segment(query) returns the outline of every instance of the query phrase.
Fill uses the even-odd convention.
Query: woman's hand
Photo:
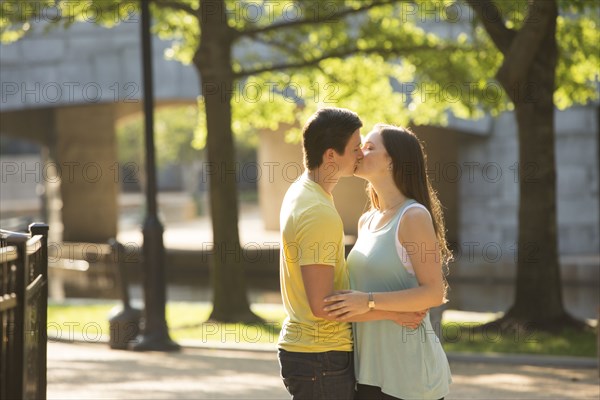
[[[412,329],[417,329],[429,310],[423,310],[425,311],[413,312],[399,312],[394,320],[395,323],[402,326]]]
[[[346,290],[348,291],[340,291],[324,299],[324,302],[330,304],[323,308],[327,312],[329,316],[341,321],[349,318],[353,316],[363,314],[369,311],[368,302],[368,294],[360,291]]]

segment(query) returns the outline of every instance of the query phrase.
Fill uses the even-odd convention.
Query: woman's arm
[[[398,233],[398,239],[405,248],[410,258],[419,286],[401,291],[373,293],[376,310],[405,312],[418,311],[438,306],[443,303],[444,291],[439,245],[430,216],[427,211],[420,208],[413,208],[408,210],[402,219]],[[323,309],[331,316],[341,320],[351,320],[355,316],[368,312],[368,293],[355,291],[326,297],[325,302],[330,304]]]
[[[354,317],[345,318],[344,321],[349,322],[364,322],[382,320],[389,320],[399,325],[414,329],[418,327],[427,313],[427,311],[411,312],[395,312],[389,311],[371,310],[371,311],[353,316]]]

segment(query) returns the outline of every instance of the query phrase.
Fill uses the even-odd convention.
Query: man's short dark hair
[[[306,123],[303,129],[304,164],[307,169],[312,170],[318,168],[322,163],[323,155],[327,149],[333,149],[339,154],[343,155],[346,146],[353,133],[363,125],[357,114],[347,109],[339,108],[322,108],[312,115]]]

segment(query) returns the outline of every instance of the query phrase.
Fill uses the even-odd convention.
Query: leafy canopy
[[[470,8],[464,2],[420,0],[410,2],[397,0],[285,0],[226,0],[227,22],[235,36],[232,69],[237,79],[233,99],[233,132],[248,137],[260,129],[277,129],[284,123],[290,139],[299,138],[299,124],[318,108],[324,106],[346,107],[358,112],[367,128],[381,121],[402,125],[436,123],[445,124],[449,112],[460,118],[477,118],[488,112],[495,114],[514,107],[494,76],[502,62],[502,55],[494,45]],[[556,22],[560,56],[556,71],[555,105],[560,109],[598,99],[598,66],[600,62],[599,6],[597,2],[584,0],[559,0],[560,15]],[[137,1],[123,0],[57,1],[25,1],[2,1],[0,21],[0,38],[5,44],[17,40],[38,25],[30,22],[41,19],[38,13],[55,8],[56,18],[43,17],[43,28],[57,25],[68,26],[77,21],[93,22],[109,27],[126,20],[136,18]],[[190,65],[200,41],[200,18],[211,17],[199,15],[199,0],[154,0],[152,10],[154,18],[153,30],[160,38],[173,41],[164,56]],[[518,30],[527,16],[528,0],[495,1],[507,28]],[[202,107],[204,101],[199,97],[200,115],[194,141],[195,147],[203,147],[206,133]]]

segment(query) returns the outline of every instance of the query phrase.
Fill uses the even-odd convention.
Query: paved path
[[[212,246],[213,239],[212,224],[208,216],[204,215],[191,220],[164,223],[165,229],[163,236],[165,248],[181,250],[206,250]],[[280,237],[278,230],[266,230],[260,212],[258,205],[250,204],[240,204],[240,218],[238,223],[241,245],[252,245],[252,249],[258,246],[270,249],[278,247]],[[117,238],[123,243],[135,243],[141,245],[143,241],[143,236],[139,224],[121,219],[119,223],[120,227]]]
[[[278,365],[275,353],[250,351],[185,348],[181,353],[141,353],[111,350],[105,344],[75,343],[48,343],[48,399],[284,399],[289,398],[278,376]],[[549,367],[460,361],[451,363],[454,381],[451,394],[446,399],[600,399],[598,369],[573,369]]]
[[[112,350],[102,344],[81,344],[51,343],[48,348],[48,399],[283,399],[287,395],[278,376],[278,365],[274,354],[270,353],[218,350],[186,349],[179,353],[142,353]]]

